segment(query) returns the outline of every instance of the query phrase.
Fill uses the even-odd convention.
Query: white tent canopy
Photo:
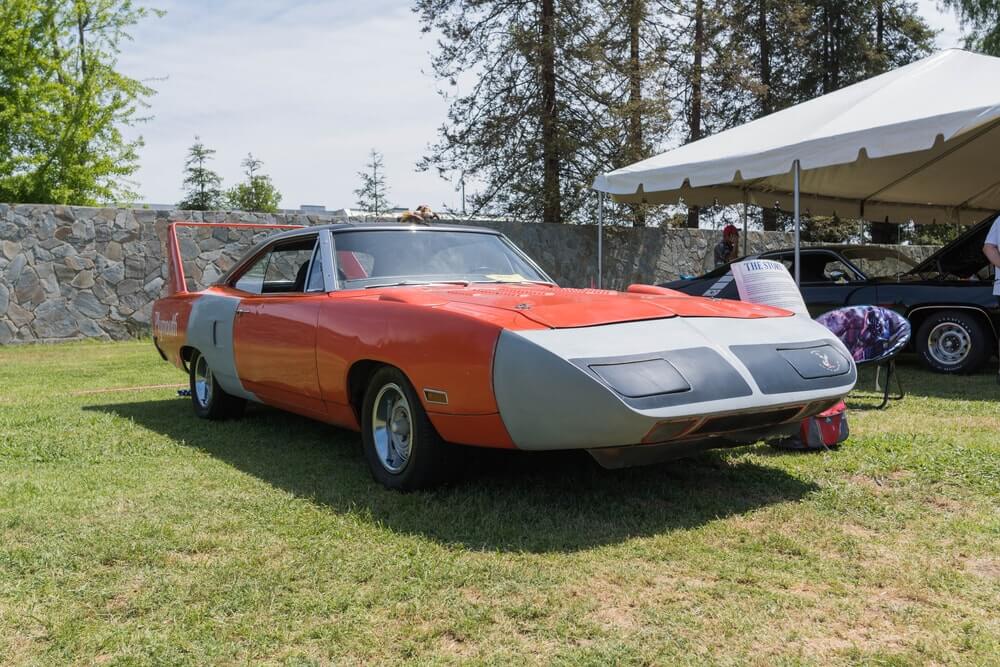
[[[1000,209],[1000,59],[957,50],[945,51],[887,73],[637,163],[597,176],[593,188],[623,202],[678,203],[697,205],[749,203],[765,207],[780,206],[787,211],[793,207],[796,160],[800,170],[800,203],[802,212],[856,219],[971,224]]]

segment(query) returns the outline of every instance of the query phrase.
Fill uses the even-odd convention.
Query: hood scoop
[[[691,317],[715,317],[749,319],[764,317],[791,316],[789,312],[773,308],[734,301],[706,299],[696,297],[625,293],[595,289],[576,289],[529,285],[525,286],[504,285],[495,287],[477,285],[468,287],[439,286],[391,288],[379,295],[380,300],[429,307],[437,307],[458,304],[504,312],[522,317],[544,327],[556,329],[586,327],[680,316]]]
[[[439,293],[432,291],[405,289],[394,289],[379,295],[379,301],[386,301],[420,306],[431,307],[439,306],[447,304],[449,300]]]

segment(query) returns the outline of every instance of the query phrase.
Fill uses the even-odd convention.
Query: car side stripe
[[[733,281],[734,277],[732,273],[728,272],[717,280],[710,288],[703,293],[703,296],[708,297],[715,297]]]

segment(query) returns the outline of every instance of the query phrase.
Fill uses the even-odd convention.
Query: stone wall
[[[240,212],[199,212],[0,204],[0,343],[71,340],[81,338],[124,339],[148,332],[152,301],[161,294],[167,278],[164,245],[167,223],[172,220],[310,225],[344,221],[329,215],[299,214],[255,214]],[[685,274],[699,274],[711,267],[711,250],[720,232],[708,230],[606,227],[603,247],[605,286],[620,289],[634,282],[657,283]],[[565,286],[590,286],[596,282],[596,227],[487,221],[464,222],[498,229],[533,257],[556,281]],[[201,228],[180,230],[179,239],[190,288],[207,285],[231,267],[253,243],[267,235],[264,231]],[[791,246],[791,234],[752,231],[748,236],[750,253]],[[904,251],[920,260],[934,248],[907,246]]]

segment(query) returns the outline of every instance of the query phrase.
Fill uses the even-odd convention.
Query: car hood
[[[973,226],[953,241],[947,244],[909,271],[907,275],[922,276],[929,274],[937,274],[967,277],[983,269],[987,264],[987,260],[982,250],[986,237],[993,222],[996,218],[996,214],[991,214],[987,218]]]
[[[432,307],[462,305],[467,313],[482,309],[489,311],[505,311],[547,328],[560,329],[675,317],[706,317],[748,319],[791,316],[790,312],[780,309],[734,301],[709,299],[681,294],[638,294],[595,289],[576,289],[529,285],[514,285],[480,286],[465,287],[441,286],[384,288],[379,299]]]

